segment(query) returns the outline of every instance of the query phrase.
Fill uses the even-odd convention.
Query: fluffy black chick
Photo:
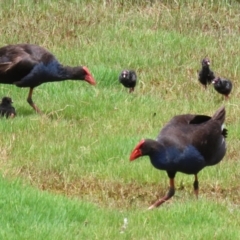
[[[226,100],[229,98],[229,94],[231,93],[232,89],[232,82],[230,80],[218,77],[216,77],[212,82],[213,86],[214,84],[214,89],[219,93],[223,95],[224,95]]]
[[[12,118],[16,116],[16,112],[14,107],[12,105],[13,102],[11,98],[9,97],[3,97],[1,102],[0,105],[0,116],[6,116],[6,118],[10,117]]]
[[[214,73],[210,68],[210,59],[206,57],[206,58],[203,59],[201,63],[202,64],[202,68],[199,72],[198,77],[199,82],[203,85],[206,90],[207,86],[207,85],[211,84],[213,80],[215,77]]]
[[[119,82],[125,87],[130,89],[129,92],[129,93],[133,92],[137,82],[137,76],[135,71],[133,70],[124,70],[120,73],[119,78]]]

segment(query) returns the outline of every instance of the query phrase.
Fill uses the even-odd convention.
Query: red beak
[[[87,67],[84,66],[83,69],[84,69],[86,73],[85,78],[84,80],[88,82],[88,83],[92,85],[96,85],[96,81],[95,80],[91,74]]]
[[[141,147],[144,142],[144,140],[141,140],[137,145],[132,152],[130,156],[130,161],[132,161],[140,157],[141,155],[142,157],[142,152],[140,148],[141,148]]]
[[[142,155],[142,153],[140,149],[134,149],[131,154],[130,157],[130,161],[132,161],[136,159]]]

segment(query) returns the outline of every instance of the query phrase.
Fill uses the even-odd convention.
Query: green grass
[[[1,177],[0,181],[1,191],[1,197],[0,206],[2,210],[0,218],[1,222],[1,226],[0,233],[1,239],[154,239],[158,238],[165,239],[237,239],[239,235],[238,225],[237,221],[232,220],[239,218],[238,206],[234,205],[229,201],[220,202],[206,201],[206,199],[202,199],[198,201],[188,199],[188,204],[180,200],[172,202],[159,209],[158,211],[146,211],[137,209],[128,211],[108,208],[100,208],[89,203],[43,192],[31,188],[18,182],[10,182]],[[124,227],[124,218],[127,218],[128,223]]]
[[[77,1],[34,1],[0,2],[0,45],[24,42],[36,43],[47,48],[56,55],[61,62],[67,65],[87,65],[97,81],[96,88],[82,82],[72,81],[43,84],[34,90],[33,99],[44,114],[40,116],[34,113],[26,101],[28,89],[20,89],[10,85],[0,85],[1,96],[8,95],[12,97],[18,114],[16,118],[11,120],[1,119],[0,130],[1,173],[3,177],[0,182],[2,191],[1,222],[0,236],[4,239],[41,239],[216,239],[238,239],[239,205],[239,138],[240,134],[239,119],[239,103],[240,89],[238,85],[238,78],[240,74],[239,3],[235,1]],[[164,124],[175,115],[183,113],[196,113],[212,115],[220,105],[225,105],[227,111],[226,126],[229,131],[227,155],[219,165],[204,169],[199,175],[200,187],[200,199],[196,201],[192,192],[193,177],[179,173],[176,177],[177,192],[172,201],[153,211],[146,211],[147,207],[156,199],[167,191],[168,179],[165,172],[154,169],[147,158],[129,163],[129,153],[141,138],[155,138]],[[230,99],[227,103],[211,86],[205,92],[197,81],[197,72],[200,67],[200,60],[207,55],[212,59],[212,69],[219,75],[231,79],[235,87]],[[139,82],[133,95],[118,82],[118,75],[123,68],[131,68],[137,71]],[[120,233],[124,217],[128,218],[129,223],[125,232]]]

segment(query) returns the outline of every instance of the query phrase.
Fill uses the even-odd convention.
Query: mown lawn
[[[0,85],[0,97],[7,95],[12,97],[18,114],[13,120],[1,119],[0,129],[1,200],[1,220],[0,235],[2,239],[222,239],[238,239],[239,234],[238,225],[240,218],[239,205],[240,201],[239,168],[239,102],[240,90],[238,83],[240,72],[240,45],[239,34],[240,4],[236,1],[141,1],[78,1],[19,1],[0,2],[0,46],[18,43],[35,43],[47,48],[65,65],[87,65],[98,83],[93,87],[83,82],[71,81],[44,84],[35,89],[33,99],[44,114],[36,115],[26,101],[28,89],[20,89],[10,85]],[[165,172],[154,169],[147,158],[129,163],[130,152],[141,138],[155,138],[163,125],[175,115],[185,113],[195,113],[212,115],[221,105],[225,105],[227,113],[226,126],[229,132],[227,141],[228,149],[224,160],[218,165],[204,169],[199,175],[200,187],[200,198],[196,201],[192,189],[193,177],[178,173],[176,177],[177,190],[173,199],[159,208],[152,211],[146,211],[148,206],[168,190],[168,178]],[[210,86],[205,91],[197,80],[197,72],[200,68],[201,59],[206,56],[211,59],[211,67],[217,75],[231,79],[235,87],[228,102]],[[138,75],[138,84],[134,93],[130,94],[118,81],[118,74],[125,68],[134,69]],[[129,221],[124,228],[124,217]]]

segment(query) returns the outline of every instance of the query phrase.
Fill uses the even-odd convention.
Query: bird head
[[[125,78],[124,79],[129,77],[129,71],[127,70],[123,70],[120,75],[121,78]]]
[[[9,97],[3,97],[2,100],[2,104],[12,104],[13,102],[11,98]]]
[[[87,67],[83,66],[82,69],[84,72],[84,80],[88,82],[89,84],[94,85],[96,84],[96,82],[92,75],[88,69]]]
[[[141,140],[134,149],[131,153],[130,157],[130,161],[132,161],[142,156],[143,155],[142,151],[142,147],[143,147],[145,141],[143,140]]]
[[[213,85],[220,83],[221,80],[220,77],[215,77],[217,78],[213,79],[212,84],[215,84]]]
[[[151,139],[142,139],[136,146],[133,150],[130,155],[130,161],[132,161],[142,156],[150,156],[161,152],[164,151],[164,147],[161,142]]]
[[[210,66],[210,59],[206,57],[202,60],[202,65],[203,67]]]

